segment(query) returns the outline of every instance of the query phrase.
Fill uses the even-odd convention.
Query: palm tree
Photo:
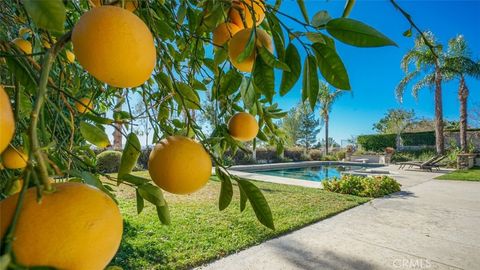
[[[465,40],[463,34],[451,39],[448,44],[448,49],[447,56],[445,60],[445,73],[449,75],[449,79],[459,79],[458,97],[460,102],[460,143],[461,151],[465,153],[467,152],[467,130],[468,126],[467,121],[467,103],[469,92],[465,79],[466,76],[470,76],[476,78],[480,78],[480,63],[475,63],[475,61],[471,59],[471,53]]]
[[[329,141],[329,118],[333,103],[346,91],[336,89],[333,91],[331,91],[327,83],[320,81],[319,86],[318,98],[317,98],[320,108],[320,116],[325,126],[325,155],[328,155]]]
[[[442,78],[443,80],[442,68],[443,54],[441,46],[436,45],[433,49],[429,47],[425,41],[426,38],[430,44],[437,44],[433,33],[429,32],[425,32],[423,38],[420,34],[415,40],[414,47],[405,54],[401,61],[401,66],[406,74],[397,86],[395,90],[397,97],[401,102],[407,85],[419,76],[423,76],[413,85],[412,92],[413,96],[417,98],[419,90],[426,87],[434,87],[435,91],[434,99],[435,105],[435,124],[436,146],[437,153],[443,154],[445,149],[444,145],[443,124],[442,90]],[[409,70],[412,65],[416,68],[413,70]]]

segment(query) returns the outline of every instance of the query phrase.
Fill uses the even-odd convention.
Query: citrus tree
[[[248,201],[262,225],[274,229],[271,211],[263,195],[253,183],[229,174],[221,159],[226,152],[247,151],[243,143],[256,139],[282,148],[283,139],[275,120],[285,115],[274,101],[276,94],[285,95],[301,79],[302,97],[313,109],[317,102],[319,74],[330,84],[338,89],[349,90],[350,84],[346,69],[336,50],[336,41],[359,47],[373,47],[395,45],[393,41],[366,24],[348,17],[355,1],[348,0],[341,16],[334,18],[326,10],[319,10],[311,17],[302,0],[297,2],[303,17],[297,18],[280,11],[281,1],[272,3],[255,0],[172,1],[168,0],[44,0],[1,0],[0,64],[0,148],[3,169],[0,173],[1,200],[0,205],[1,268],[20,269],[24,267],[42,266],[46,269],[103,269],[115,254],[122,236],[122,219],[115,201],[115,185],[125,185],[135,190],[138,213],[142,211],[145,202],[156,205],[160,222],[170,224],[169,211],[161,190],[177,194],[190,194],[205,185],[214,169],[222,184],[219,193],[219,210],[226,209],[232,200],[234,180],[240,191],[240,211],[244,210]],[[126,139],[118,175],[102,175],[95,169],[96,157],[92,146],[102,149],[111,145],[105,129],[109,125]],[[157,144],[150,155],[149,164],[150,179],[130,174],[140,154],[141,145],[133,130],[134,121],[140,116],[147,119],[153,130],[153,140]],[[207,135],[196,119],[203,113],[202,100],[213,105],[214,130]],[[134,114],[130,102],[134,98],[144,103],[144,112]],[[79,242],[94,243],[94,248],[88,245],[78,245]],[[280,85],[274,78],[281,73]]]

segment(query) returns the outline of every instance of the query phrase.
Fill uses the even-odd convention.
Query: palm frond
[[[415,70],[415,71],[408,73],[406,75],[398,84],[395,89],[395,94],[398,101],[399,99],[399,102],[403,102],[403,96],[407,85],[416,77],[420,74],[420,71],[419,70]]]
[[[429,74],[428,74],[420,80],[413,85],[412,90],[412,94],[416,100],[418,97],[418,92],[422,89],[429,87],[432,87],[435,83],[435,73],[431,73]]]

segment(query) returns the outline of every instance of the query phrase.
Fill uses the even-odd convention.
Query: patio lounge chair
[[[445,156],[441,155],[437,155],[423,162],[417,161],[401,162],[397,163],[400,164],[399,169],[403,169],[407,166],[409,167],[407,168],[417,167],[420,169],[426,170],[430,170],[431,171],[433,167],[439,168],[438,167],[437,163],[445,158]]]

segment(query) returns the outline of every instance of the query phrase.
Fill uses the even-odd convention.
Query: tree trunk
[[[464,76],[462,75],[460,80],[459,91],[458,93],[460,102],[460,142],[461,150],[464,154],[468,151],[467,142],[467,130],[468,126],[467,121],[467,101],[469,92],[465,82]]]
[[[441,86],[442,80],[442,75],[439,68],[438,61],[435,66],[435,126],[436,146],[436,150],[438,154],[444,154],[445,149],[444,144],[444,134],[443,130],[444,128],[443,117],[442,94],[442,90]]]
[[[325,156],[327,156],[329,152],[329,134],[329,116],[327,113],[325,116]]]

